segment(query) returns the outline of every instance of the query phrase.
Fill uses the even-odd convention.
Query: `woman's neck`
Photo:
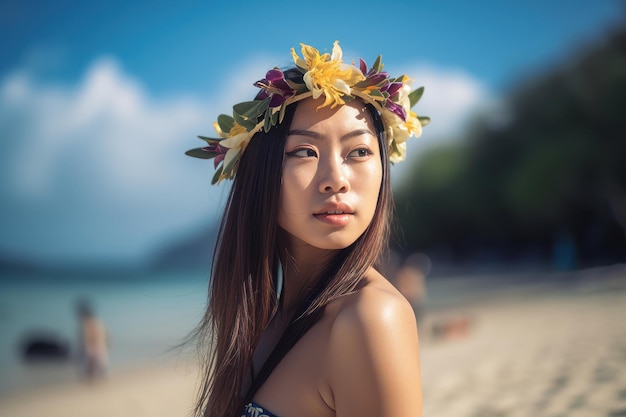
[[[283,267],[283,287],[281,296],[282,300],[282,313],[290,313],[297,305],[304,293],[316,283],[335,251],[325,250],[306,245],[291,245],[287,251],[286,259],[282,259]]]

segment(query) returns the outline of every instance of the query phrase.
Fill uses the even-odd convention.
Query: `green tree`
[[[476,120],[473,128],[463,140],[424,152],[410,175],[411,180],[397,188],[395,195],[398,216],[403,235],[398,240],[408,250],[435,250],[443,248],[462,257],[471,257],[487,249],[506,259],[534,250],[546,261],[551,260],[559,243],[566,239],[572,242],[572,256],[576,255],[579,265],[624,260],[626,253],[626,21],[607,35],[603,42],[579,53],[550,71],[522,83],[507,95],[505,105],[509,119],[504,125],[491,123],[488,115]]]

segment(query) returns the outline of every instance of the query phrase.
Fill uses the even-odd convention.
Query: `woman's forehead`
[[[299,103],[296,109],[291,125],[291,130],[296,129],[305,129],[320,126],[332,125],[356,127],[362,128],[367,127],[373,132],[374,130],[371,114],[361,100],[352,100],[343,105],[338,105],[333,108],[328,107],[318,108],[323,102],[323,98],[314,99],[308,98]]]

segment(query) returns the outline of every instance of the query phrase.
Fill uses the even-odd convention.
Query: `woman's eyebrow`
[[[325,135],[313,131],[300,129],[295,129],[288,132],[288,136],[295,135],[304,136],[309,137],[314,139],[323,140],[325,139]],[[369,135],[376,136],[371,130],[367,129],[356,129],[356,130],[349,132],[345,134],[340,138],[341,140],[353,137],[364,135]]]
[[[288,131],[288,136],[296,135],[309,137],[315,139],[323,140],[325,138],[322,134],[312,131],[300,129],[296,129]]]

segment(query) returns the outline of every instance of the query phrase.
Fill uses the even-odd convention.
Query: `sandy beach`
[[[577,284],[545,289],[539,287],[507,293],[443,313],[440,317],[433,317],[434,321],[453,321],[460,317],[469,319],[462,331],[452,331],[448,339],[424,341],[421,350],[425,417],[470,417],[487,416],[518,417],[528,416],[609,417],[626,416],[626,269],[616,268],[581,273],[575,277]]]
[[[429,310],[420,326],[424,411],[426,417],[522,416],[615,417],[626,415],[626,268],[619,266],[583,271],[553,281],[510,287],[456,304]],[[104,380],[89,384],[73,381],[0,396],[0,416],[5,417],[164,416],[189,416],[195,391],[196,369],[183,357],[146,367],[114,371]]]
[[[190,414],[195,390],[196,376],[194,368],[183,361],[172,361],[156,364],[150,367],[118,371],[101,380],[87,383],[77,381],[56,386],[50,386],[0,397],[0,417],[39,417],[43,416],[56,417],[96,417],[185,416]]]

